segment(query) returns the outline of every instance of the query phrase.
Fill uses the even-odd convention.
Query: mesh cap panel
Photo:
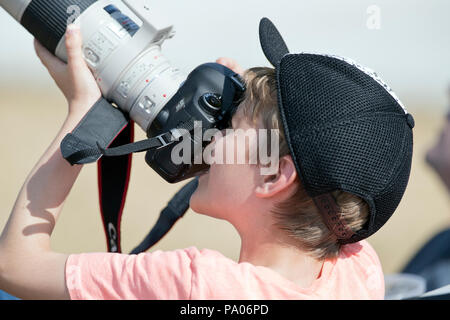
[[[312,197],[337,190],[342,190],[360,196],[368,202],[371,209],[371,216],[367,227],[348,242],[355,242],[367,237],[377,231],[395,211],[405,190],[410,173],[412,153],[412,132],[408,115],[402,107],[383,85],[361,70],[345,61],[329,56],[309,54],[289,54],[282,59],[278,67],[279,105],[288,143],[298,171],[307,192]]]

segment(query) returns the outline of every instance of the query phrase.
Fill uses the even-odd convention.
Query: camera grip
[[[96,102],[96,103],[73,131],[65,137],[61,144],[61,151],[63,156],[71,165],[92,163],[98,161],[102,155],[97,146],[97,142],[101,147],[106,149],[127,126],[129,122],[129,118],[121,111],[113,106],[106,99],[102,98]]]

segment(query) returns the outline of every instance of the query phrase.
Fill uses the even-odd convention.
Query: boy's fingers
[[[34,46],[36,53],[38,57],[46,68],[50,71],[52,71],[56,67],[63,67],[64,63],[45,48],[38,40],[34,39]]]
[[[215,61],[219,64],[221,64],[227,67],[229,67],[233,65],[234,64],[234,60],[230,58],[222,57],[220,58],[219,58]]]
[[[244,69],[238,64],[236,60],[230,58],[224,57],[218,58],[216,62],[223,65],[237,73],[241,75],[243,75],[244,71]]]
[[[80,68],[84,63],[82,51],[82,38],[80,30],[77,25],[72,24],[67,27],[66,36],[66,47],[68,62],[69,67]]]

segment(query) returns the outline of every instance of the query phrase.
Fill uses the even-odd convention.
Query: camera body
[[[67,25],[73,23],[79,25],[83,36],[83,54],[110,108],[101,107],[87,115],[83,122],[84,126],[78,127],[71,136],[63,141],[62,151],[66,160],[81,151],[76,148],[107,148],[123,129],[124,123],[131,119],[143,129],[149,138],[156,137],[175,129],[193,130],[195,121],[201,122],[204,130],[214,128],[223,129],[229,122],[245,87],[237,75],[227,68],[214,64],[206,64],[197,68],[187,77],[170,63],[160,50],[164,41],[174,36],[173,26],[166,21],[163,14],[150,6],[147,0],[0,0],[0,6],[4,8],[48,49],[63,61],[67,61],[64,36]],[[192,177],[206,169],[207,165],[194,165],[190,162],[176,165],[171,160],[171,152],[177,143],[170,143],[157,150],[149,150],[146,159],[147,163],[166,180],[173,183]],[[92,155],[88,157],[75,161],[67,160],[73,164],[83,164],[96,161],[103,155]],[[197,150],[200,142],[192,138],[193,150]]]
[[[161,176],[170,183],[178,182],[196,176],[210,167],[202,161],[195,160],[202,156],[202,151],[209,142],[202,139],[206,131],[213,129],[222,130],[230,127],[230,123],[245,88],[239,76],[224,66],[213,63],[198,66],[188,77],[186,81],[171,100],[158,115],[149,128],[148,137],[156,136],[175,128],[184,130],[189,134],[182,139],[189,139],[191,153],[188,163],[176,164],[171,160],[172,152],[180,141],[165,148],[147,151],[146,162]],[[200,134],[195,134],[196,126]]]

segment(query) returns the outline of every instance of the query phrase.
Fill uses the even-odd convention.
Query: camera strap
[[[108,252],[118,253],[122,252],[121,245],[121,220],[126,199],[130,179],[132,160],[132,154],[115,157],[103,157],[97,162],[98,176],[98,185],[100,210],[105,233],[107,240],[107,244]],[[132,142],[134,139],[134,123],[130,122],[128,126],[121,132],[110,146],[113,147]]]
[[[148,151],[152,149],[160,149],[168,146],[179,140],[180,135],[172,133],[177,131],[175,130],[171,131],[173,132],[169,132],[156,137],[151,138],[141,141],[135,143],[131,143],[123,145],[116,147],[112,146],[107,149],[102,148],[101,144],[97,144],[98,149],[103,156],[108,157],[116,157],[134,153],[144,152]]]
[[[101,215],[107,242],[108,252],[117,253],[122,252],[121,245],[121,221],[129,185],[133,153],[163,148],[172,144],[181,137],[177,129],[157,137],[134,143],[134,123],[127,118],[127,116],[104,99],[100,99],[72,132],[65,137],[61,144],[61,151],[64,158],[72,165],[92,163],[97,161],[99,200]],[[189,183],[179,192],[175,196],[161,213],[157,223],[141,244],[134,249],[132,253],[137,254],[148,250],[166,235],[173,226],[188,211],[190,198],[197,188],[198,180],[194,180]],[[108,126],[104,126],[105,121],[109,122]]]
[[[103,148],[109,147],[113,142],[129,124],[129,118],[122,112],[109,103],[106,99],[100,98],[94,105],[73,131],[64,138],[61,144],[61,152],[64,158],[72,165],[93,163],[99,160],[102,155],[98,148],[98,144]],[[107,126],[103,125],[108,122]]]
[[[124,130],[108,149],[103,149],[99,144],[98,147],[103,156],[99,162],[99,189],[102,218],[108,243],[108,252],[121,252],[120,239],[120,224],[127,191],[130,174],[131,160],[131,155],[134,153],[148,151],[152,149],[160,149],[170,145],[179,139],[179,135],[177,130],[152,138],[138,142],[132,144],[133,138],[127,135],[128,130]],[[194,179],[179,191],[162,211],[155,225],[142,242],[130,254],[138,254],[147,251],[162,239],[173,227],[177,221],[183,217],[189,208],[190,199],[192,195],[196,190],[198,186],[198,179]]]
[[[196,178],[188,183],[177,193],[162,211],[154,227],[142,242],[142,243],[132,250],[131,254],[138,254],[147,251],[161,240],[172,228],[178,220],[182,218],[190,207],[190,199],[198,186],[198,178]]]
[[[131,165],[131,157],[133,153],[138,152],[147,151],[152,149],[165,147],[177,141],[176,136],[171,133],[167,133],[160,136],[135,143],[132,143],[134,134],[132,130],[133,126],[129,126],[129,129],[124,130],[107,150],[101,150],[102,154],[106,157],[102,157],[98,163],[100,204],[103,223],[107,240],[109,252],[122,252],[121,247],[121,237],[120,226],[123,209],[127,194]],[[190,198],[196,190],[198,186],[198,177],[183,187],[170,201],[166,207],[162,210],[158,219],[155,225],[144,239],[130,254],[138,254],[147,251],[156,244],[171,230],[178,220],[182,218],[190,207]]]
[[[105,99],[101,98],[94,105],[73,131],[64,138],[61,144],[61,152],[64,158],[72,165],[79,165],[91,163],[98,161],[98,179],[100,210],[107,240],[108,252],[120,252],[120,223],[128,188],[132,159],[132,154],[111,158],[102,158],[102,153],[98,150],[98,145],[104,148],[113,147],[132,142],[134,138],[134,123],[129,121],[128,117]],[[103,125],[108,122],[108,126]]]

